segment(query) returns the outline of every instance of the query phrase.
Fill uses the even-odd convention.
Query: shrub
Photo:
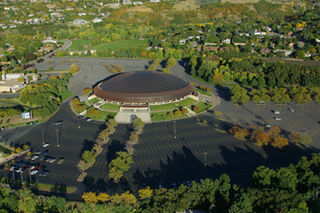
[[[200,112],[201,108],[198,106],[192,106],[192,110],[195,112]]]
[[[182,112],[180,110],[176,110],[175,112],[174,110],[174,114],[176,117],[180,117],[182,114]]]

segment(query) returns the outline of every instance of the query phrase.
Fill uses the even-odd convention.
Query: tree
[[[273,177],[275,176],[275,172],[274,170],[264,166],[259,166],[254,172],[252,177],[254,186],[261,188],[262,187],[266,187],[270,186],[272,182],[271,182]]]
[[[288,140],[286,138],[279,136],[275,137],[274,137],[271,143],[271,144],[273,147],[282,149],[284,147],[288,145]]]
[[[143,129],[143,128],[145,124],[142,120],[141,118],[136,118],[133,123],[133,127],[136,129]]]
[[[235,85],[231,90],[231,100],[234,102],[232,103],[241,104],[248,102],[250,99],[248,95],[247,96],[247,91],[246,89],[239,86],[240,85]]]
[[[85,202],[89,204],[90,203],[97,203],[98,201],[98,196],[97,198],[96,193],[90,192],[86,192],[82,195],[82,199],[83,198]]]
[[[110,200],[110,196],[108,194],[104,193],[99,193],[99,195],[97,197],[98,201],[102,202],[103,203],[108,202]]]
[[[229,213],[248,213],[253,212],[252,202],[249,197],[246,193],[241,193],[240,197],[234,201],[232,205],[229,210]]]
[[[113,160],[110,163],[108,167],[109,169],[109,178],[113,179],[115,183],[118,183],[124,172],[128,171],[129,170],[131,165],[133,162],[132,156],[125,152],[117,152],[117,157]]]
[[[297,132],[292,132],[290,135],[290,140],[295,143],[301,142],[300,141],[300,134]]]
[[[280,134],[281,130],[278,126],[272,126],[271,128],[270,126],[268,133],[272,136],[276,136]]]
[[[76,64],[72,64],[70,67],[70,72],[73,74],[77,73],[80,69],[81,68],[76,65]]]
[[[83,160],[87,163],[92,163],[94,162],[96,157],[95,153],[94,153],[91,151],[87,150],[83,152],[82,156],[82,160]]]
[[[312,142],[312,139],[307,133],[303,133],[305,134],[300,135],[300,142],[304,144],[307,144]]]
[[[153,193],[153,191],[149,186],[143,189],[141,189],[137,192],[139,193],[139,198],[142,200],[151,198]]]
[[[103,130],[99,133],[97,141],[102,143],[106,143],[108,141],[109,137],[110,134],[109,129],[105,129]]]
[[[229,132],[239,139],[244,140],[245,140],[245,139],[250,133],[248,129],[239,127],[240,126],[233,126],[230,130],[229,128]]]
[[[156,60],[152,60],[154,61],[149,65],[148,70],[157,70],[157,68],[160,64],[161,60],[159,59],[154,59]]]
[[[83,90],[83,94],[86,95],[90,94],[92,92],[92,88],[86,88],[84,89]]]
[[[270,136],[266,133],[258,130],[257,131],[254,135],[254,137],[255,143],[261,146],[267,146],[271,140]]]

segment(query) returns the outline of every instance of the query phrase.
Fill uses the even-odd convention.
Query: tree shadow
[[[80,153],[79,154],[80,158],[81,157],[83,152],[88,150],[92,150],[93,146],[94,146],[94,142],[93,140],[85,139],[83,143],[83,146]]]
[[[115,140],[112,140],[110,145],[108,146],[108,150],[106,155],[106,159],[107,163],[109,163],[114,159],[116,158],[116,153],[120,151],[124,151],[125,145],[120,142],[122,141],[118,140],[114,139]]]
[[[227,87],[226,87],[219,85],[214,86],[216,87],[216,89],[218,96],[226,101],[230,101],[231,99],[230,89]]]

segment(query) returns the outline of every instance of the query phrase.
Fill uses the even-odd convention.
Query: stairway
[[[151,123],[151,117],[149,112],[131,112],[121,111],[119,112],[118,112],[115,118],[118,123],[133,123],[134,119],[138,117],[139,118],[146,123]]]

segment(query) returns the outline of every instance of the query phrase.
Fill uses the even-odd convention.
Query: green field
[[[183,115],[183,113],[181,116],[177,117],[176,116],[170,117],[166,114],[169,112],[154,112],[156,113],[151,113],[151,120],[154,121],[160,121],[171,120],[179,118],[187,117],[187,115]]]
[[[116,104],[107,103],[103,105],[99,108],[101,109],[111,111],[118,111],[120,107],[120,105]]]
[[[213,96],[211,94],[198,88],[193,89],[201,94],[209,96]]]
[[[194,105],[195,106],[199,106],[200,107],[200,111],[195,113],[197,113],[197,114],[202,112],[210,108],[212,105],[204,103],[205,102],[200,102]]]
[[[148,42],[145,40],[140,40],[132,39],[130,40],[120,40],[114,41],[107,43],[101,43],[100,41],[92,40],[72,40],[72,44],[69,49],[72,50],[77,50],[81,51],[87,49],[96,49],[97,51],[100,50],[108,49],[112,51],[129,48],[140,48]]]
[[[3,98],[1,99],[0,100],[0,107],[5,108],[7,108],[15,106],[21,105],[20,100],[19,102],[18,98],[14,98],[6,99],[8,98]]]
[[[117,113],[113,112],[109,112],[98,110],[95,111],[97,112],[92,113],[91,114],[89,110],[85,116],[92,119],[97,120],[104,121],[110,116],[115,117]]]
[[[97,98],[93,98],[89,100],[88,99],[88,103],[91,105],[92,105],[99,101],[99,99]]]
[[[73,92],[69,90],[65,90],[67,91],[62,92],[61,97],[62,101],[63,101],[72,96],[73,94]]]
[[[195,103],[197,101],[191,98],[187,98],[185,99],[180,101],[176,103],[172,103],[159,105],[151,105],[150,108],[151,111],[165,111],[177,109],[180,107],[189,106]]]
[[[60,186],[56,187],[58,186],[55,187],[55,185],[42,183],[37,183],[37,188],[41,191],[56,192],[60,192],[64,191],[68,194],[73,193],[77,190],[77,188],[73,186],[59,187]]]

